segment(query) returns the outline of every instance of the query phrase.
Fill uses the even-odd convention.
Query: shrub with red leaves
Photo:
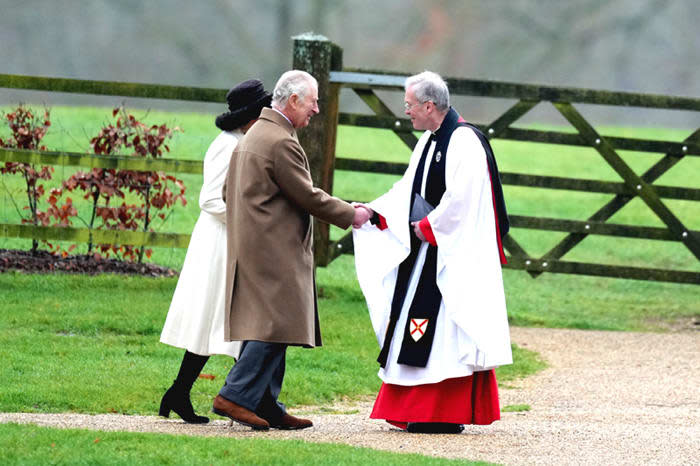
[[[11,132],[11,136],[6,139],[0,139],[0,147],[30,150],[47,150],[46,146],[42,145],[41,141],[51,125],[50,120],[50,111],[45,108],[43,115],[35,113],[32,109],[20,104],[15,110],[3,116],[6,121]],[[6,162],[0,169],[1,174],[18,174],[24,177],[28,204],[22,209],[29,210],[29,216],[25,218],[20,211],[22,224],[30,224],[48,226],[52,214],[39,210],[38,205],[39,201],[45,194],[44,184],[39,184],[39,180],[51,180],[54,167],[48,166],[35,167],[31,164],[19,162]],[[32,252],[36,252],[38,245],[37,240],[32,241]]]
[[[177,201],[186,206],[185,187],[183,181],[159,171],[138,171],[95,168],[88,172],[79,171],[63,183],[63,189],[70,192],[76,189],[85,192],[83,198],[92,202],[91,216],[88,221],[83,220],[89,229],[98,228],[152,231],[152,211],[157,211],[157,217],[164,221]],[[104,127],[90,142],[93,153],[101,155],[114,155],[123,154],[136,156],[157,158],[162,156],[164,150],[169,152],[169,147],[166,143],[179,128],[168,128],[165,124],[148,126],[126,112],[122,106],[113,110],[112,117],[116,119],[115,123]],[[150,258],[152,250],[128,245],[97,245],[99,250],[106,258],[111,254],[126,260],[141,262],[144,254]],[[127,204],[127,192],[135,194],[140,200],[140,204]],[[114,198],[122,199],[121,205],[114,205]],[[103,222],[95,227],[95,222],[99,218]],[[93,245],[89,244],[89,252],[92,252]]]

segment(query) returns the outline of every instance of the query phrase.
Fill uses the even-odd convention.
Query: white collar
[[[294,126],[291,121],[284,113],[277,109],[273,107],[270,108],[275,111],[281,115],[289,122],[292,127],[294,127]]]

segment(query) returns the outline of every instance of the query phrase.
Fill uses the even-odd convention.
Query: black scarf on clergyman
[[[436,282],[437,262],[437,246],[428,245],[428,249],[415,294],[410,307],[398,363],[419,367],[425,367],[430,353],[435,332],[435,324],[442,298]],[[447,149],[452,133],[457,126],[459,116],[454,109],[450,109],[438,130],[426,142],[414,177],[409,208],[410,213],[416,192],[420,195],[424,169],[428,170],[425,192],[425,200],[434,207],[438,205],[445,191],[445,169]],[[422,242],[410,231],[411,251],[408,257],[400,264],[384,344],[378,358],[381,367],[385,367],[392,339],[406,295],[409,280]],[[435,139],[436,145],[429,167],[424,167],[431,144]],[[405,228],[413,228],[408,223]]]
[[[501,240],[506,236],[509,230],[509,223],[499,172],[494,154],[488,139],[480,129],[473,125],[464,121],[460,121],[457,126],[466,126],[473,130],[479,139],[485,151],[489,173],[491,178],[492,192],[494,197],[495,211],[496,219],[498,223],[498,232]]]
[[[451,108],[439,129],[431,135],[424,148],[414,178],[409,207],[410,213],[416,192],[420,194],[426,158],[433,140],[437,140],[433,158],[430,164],[426,182],[425,198],[427,202],[434,206],[438,205],[445,190],[445,171],[447,150],[452,134],[457,127],[466,126],[475,132],[485,150],[488,168],[490,173],[496,218],[501,239],[508,233],[509,225],[500,178],[492,149],[488,140],[478,128],[462,120],[455,110]],[[425,367],[429,357],[435,333],[435,326],[442,298],[436,282],[437,262],[437,247],[429,244],[425,261],[413,300],[410,306],[401,349],[399,354],[398,363],[418,367]],[[411,232],[411,251],[408,257],[400,264],[384,343],[378,358],[381,367],[385,367],[392,339],[406,295],[408,284],[421,244],[420,240]]]

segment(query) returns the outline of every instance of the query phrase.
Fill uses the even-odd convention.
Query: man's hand
[[[353,207],[355,207],[355,214],[353,222],[353,228],[359,228],[370,219],[372,213],[371,209],[363,205],[353,203]]]
[[[357,202],[352,202],[351,204],[352,206],[357,208],[359,207],[363,208],[368,211],[370,218],[374,215],[374,211],[366,204],[361,203]]]
[[[413,227],[415,235],[422,241],[426,241],[426,239],[419,225],[420,222],[410,222]]]

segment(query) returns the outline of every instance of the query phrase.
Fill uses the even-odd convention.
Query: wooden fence
[[[501,172],[502,184],[540,188],[614,194],[612,198],[585,221],[514,215],[510,215],[511,227],[568,233],[557,245],[540,257],[533,256],[509,234],[503,243],[509,254],[507,268],[525,270],[535,277],[545,272],[578,274],[700,284],[700,272],[634,267],[566,261],[560,259],[590,235],[601,235],[680,242],[700,261],[700,231],[690,231],[662,199],[677,199],[700,201],[700,189],[655,185],[655,181],[686,156],[700,156],[700,128],[682,141],[665,141],[607,136],[601,134],[583,117],[573,104],[584,104],[678,110],[700,111],[700,99],[681,97],[521,84],[467,79],[447,79],[451,95],[517,99],[516,103],[491,122],[476,124],[491,139],[592,147],[624,182],[615,182]],[[335,157],[335,128],[339,124],[383,129],[394,132],[410,149],[418,142],[409,119],[396,116],[374,91],[402,91],[406,75],[380,71],[366,71],[342,67],[342,50],[329,40],[313,39],[295,41],[294,64],[296,68],[307,69],[319,79],[319,95],[324,114],[311,122],[311,131],[301,134],[302,144],[317,170],[316,183],[331,192],[333,170],[337,169],[402,175],[406,168],[406,164],[367,161]],[[575,129],[576,133],[513,128],[513,124],[541,102],[550,102]],[[606,222],[617,212],[635,198],[641,199],[666,227],[631,226]],[[327,264],[340,254],[352,252],[352,239],[350,234],[335,242],[328,241],[327,227],[321,224],[316,237],[319,263]],[[337,113],[340,88],[352,89],[373,111],[375,115]],[[619,154],[620,150],[660,153],[665,155],[641,175],[637,175]],[[333,135],[330,142],[318,136],[324,134]]]
[[[592,147],[624,181],[616,182],[502,172],[502,184],[509,185],[613,194],[613,198],[585,221],[511,215],[511,227],[568,233],[563,240],[542,256],[534,257],[509,234],[504,242],[508,255],[508,268],[525,270],[534,277],[546,272],[579,274],[700,284],[700,272],[634,267],[567,261],[560,259],[591,234],[680,242],[700,261],[700,232],[688,229],[662,199],[700,200],[700,189],[658,185],[654,182],[686,156],[700,156],[700,128],[682,141],[663,141],[601,135],[579,112],[573,104],[584,104],[700,111],[700,99],[463,79],[447,79],[452,95],[518,99],[515,104],[492,122],[477,124],[489,138],[563,145]],[[308,155],[315,184],[332,193],[334,171],[338,169],[402,175],[407,164],[336,158],[335,149],[338,124],[384,129],[392,132],[411,148],[417,142],[410,120],[395,115],[377,95],[376,90],[403,91],[404,74],[342,68],[342,49],[322,37],[300,36],[294,39],[293,67],[311,72],[319,81],[319,104],[323,110],[299,136]],[[34,77],[0,74],[0,87],[61,92],[222,103],[227,89],[216,89]],[[201,173],[201,160],[150,159],[128,157],[110,157],[61,152],[21,151],[0,149],[0,162],[10,161],[56,165],[166,171],[170,173]],[[29,225],[0,224],[0,236],[105,243],[183,247],[187,246],[189,235],[166,233],[95,231],[78,228],[46,228]],[[513,128],[513,124],[541,102],[550,102],[575,129],[576,133]],[[349,235],[331,242],[328,225],[318,222],[315,229],[315,251],[317,265],[325,266],[341,254],[352,252],[352,239]],[[666,227],[633,226],[608,223],[611,217],[636,197],[641,199]],[[637,175],[617,152],[621,150],[662,153],[663,157],[641,175]],[[374,115],[339,113],[340,88],[352,89],[372,110]]]
[[[0,88],[7,88],[56,92],[113,96],[221,103],[225,101],[226,89],[217,89],[130,83],[26,76],[0,74]],[[30,164],[143,171],[162,171],[170,173],[179,173],[202,174],[202,160],[186,160],[163,158],[156,159],[128,156],[110,156],[65,152],[30,151],[0,148],[0,163],[9,162],[21,162]],[[77,243],[146,245],[163,247],[186,248],[189,243],[190,234],[115,230],[107,230],[65,227],[45,227],[27,224],[12,224],[0,223],[0,237],[25,238],[43,240],[59,240]]]

